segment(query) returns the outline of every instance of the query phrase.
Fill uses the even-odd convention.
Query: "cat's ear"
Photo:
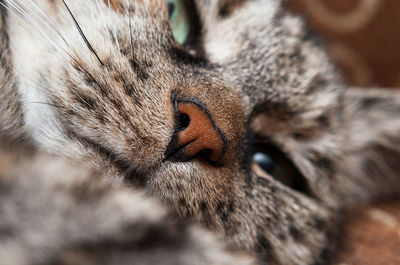
[[[342,120],[334,133],[341,137],[336,137],[340,143],[341,154],[343,152],[341,171],[350,178],[354,178],[353,184],[366,188],[367,196],[374,195],[400,193],[400,93],[393,89],[367,89],[349,88],[345,94],[344,100]]]
[[[348,126],[349,133],[355,141],[357,138],[357,143],[362,146],[369,145],[373,143],[395,147],[396,144],[400,144],[400,93],[394,89],[371,89],[349,88],[344,95],[343,112],[342,118]]]

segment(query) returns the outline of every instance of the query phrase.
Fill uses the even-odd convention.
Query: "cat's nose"
[[[183,162],[188,161],[197,156],[205,158],[210,161],[216,163],[220,161],[225,152],[226,146],[222,131],[217,127],[208,111],[200,102],[192,101],[183,101],[179,102],[176,102],[175,132],[165,154],[166,160],[177,162]]]

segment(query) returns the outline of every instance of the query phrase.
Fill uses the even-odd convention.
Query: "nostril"
[[[206,149],[205,149],[201,151],[197,154],[200,157],[205,158],[209,158],[211,155],[213,151],[214,150],[212,150],[208,148]]]
[[[177,113],[177,125],[176,127],[177,131],[182,131],[188,127],[190,123],[190,118],[187,114],[183,113]]]
[[[216,163],[221,159],[225,152],[226,148],[225,139],[221,130],[217,127],[208,111],[200,102],[194,101],[183,101],[181,102],[175,101],[176,116],[175,117],[175,130],[172,138],[167,148],[165,155],[167,160],[177,162],[183,162],[188,161],[195,157],[200,157],[205,158],[209,161]]]

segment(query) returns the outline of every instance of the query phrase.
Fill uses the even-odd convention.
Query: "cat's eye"
[[[266,154],[262,152],[257,152],[253,154],[253,162],[254,162],[259,166],[267,173],[272,175],[275,168],[275,164],[271,157]]]
[[[289,186],[292,186],[295,172],[291,169],[293,169],[286,159],[278,154],[276,150],[273,150],[270,148],[264,150],[260,150],[254,153],[252,158],[253,162],[257,165],[266,173],[270,175],[276,179]]]
[[[166,0],[168,7],[168,11],[169,19],[171,23],[171,27],[173,35],[175,39],[179,44],[184,45],[186,42],[189,36],[191,28],[191,20],[190,15],[187,4],[185,0]]]
[[[295,190],[300,191],[307,194],[313,196],[307,185],[307,182],[304,177],[297,168],[291,160],[281,151],[276,146],[268,144],[260,143],[256,143],[254,152],[255,151],[252,155],[252,163],[260,170],[256,170],[255,173],[259,172],[261,170],[271,176],[275,179],[288,186]]]

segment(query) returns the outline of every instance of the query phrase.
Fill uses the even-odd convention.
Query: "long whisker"
[[[34,11],[33,13],[42,23],[48,26],[48,28],[52,29],[54,33],[60,37],[65,43],[65,44],[69,46],[68,42],[67,41],[60,32],[48,16],[34,3],[35,2],[31,0],[29,1],[32,5],[39,13],[44,18],[42,18],[37,14]]]
[[[57,108],[60,108],[60,106],[52,103],[40,102],[26,102],[29,104],[34,104],[45,105]]]
[[[11,6],[15,8],[17,12],[18,12],[30,22],[35,28],[38,31],[48,40],[51,42],[55,42],[54,41],[50,39],[50,38],[33,19],[30,15],[25,12],[15,1],[11,0],[7,0],[7,1]]]
[[[29,82],[32,85],[39,89],[43,92],[46,92],[51,93],[51,92],[48,88],[36,81],[19,71],[15,69],[18,75],[24,77],[24,80]],[[80,94],[76,92],[76,89],[72,89],[72,92],[78,97],[79,97],[81,101],[85,103],[88,107],[93,108],[93,106],[91,105],[79,95]],[[77,61],[75,63],[87,74],[94,80],[95,80],[92,74],[88,71]],[[71,59],[75,60],[74,58]]]
[[[25,23],[21,24],[22,27],[31,32],[36,33],[35,36],[40,40],[45,39],[50,48],[56,50],[56,55],[61,54],[66,61],[73,66],[78,66],[89,75],[94,79],[93,75],[86,69],[72,56],[61,47],[47,35],[33,19],[33,18],[26,13],[18,4],[11,0],[6,0],[15,10],[15,11],[0,1],[0,5],[4,8],[11,14],[17,17],[17,18],[22,21],[24,17],[30,23]],[[43,90],[48,91],[47,88],[25,76],[24,78],[26,80],[32,83],[36,87]],[[80,97],[78,93],[74,90],[72,91],[87,105],[92,108],[90,104]],[[74,61],[75,65],[71,62]],[[18,15],[19,13],[22,17]],[[24,76],[22,73],[21,76]],[[39,37],[42,36],[42,38]]]
[[[92,46],[86,37],[81,28],[75,17],[68,6],[64,0],[62,0],[62,1],[67,9],[67,10],[69,13],[74,22],[74,23],[78,30],[82,38],[89,49],[96,57],[99,62],[102,66],[104,66],[103,62],[102,62],[97,53]]]
[[[24,23],[20,25],[30,32],[36,33],[35,36],[39,39],[41,39],[40,36],[46,40],[49,47],[55,50],[59,54],[68,62],[71,60],[67,57],[65,52],[62,47],[61,47],[49,37],[49,35],[44,32],[37,23],[35,23],[29,15],[20,7],[13,1],[11,0],[7,0],[7,1],[15,10],[16,11],[13,10],[2,2],[0,2],[0,5],[4,8],[11,14],[18,18],[19,20],[23,21],[24,17],[27,21],[28,19],[29,24]],[[23,16],[22,17],[18,15],[18,13]]]
[[[105,9],[102,9],[100,5],[101,5],[100,2],[101,1],[103,0],[96,0],[96,4],[98,9],[98,11],[102,13],[101,16],[101,17],[105,17],[106,16],[104,10]],[[105,34],[105,35],[110,42],[111,42],[109,34]],[[104,27],[107,28],[107,23],[104,19],[103,21],[104,23]],[[103,2],[102,3],[103,5]]]
[[[119,42],[117,37],[115,25],[113,25],[112,28],[112,30],[115,40],[117,46],[119,51],[120,51],[120,47]],[[108,6],[111,11],[111,4],[110,0],[108,0]]]

